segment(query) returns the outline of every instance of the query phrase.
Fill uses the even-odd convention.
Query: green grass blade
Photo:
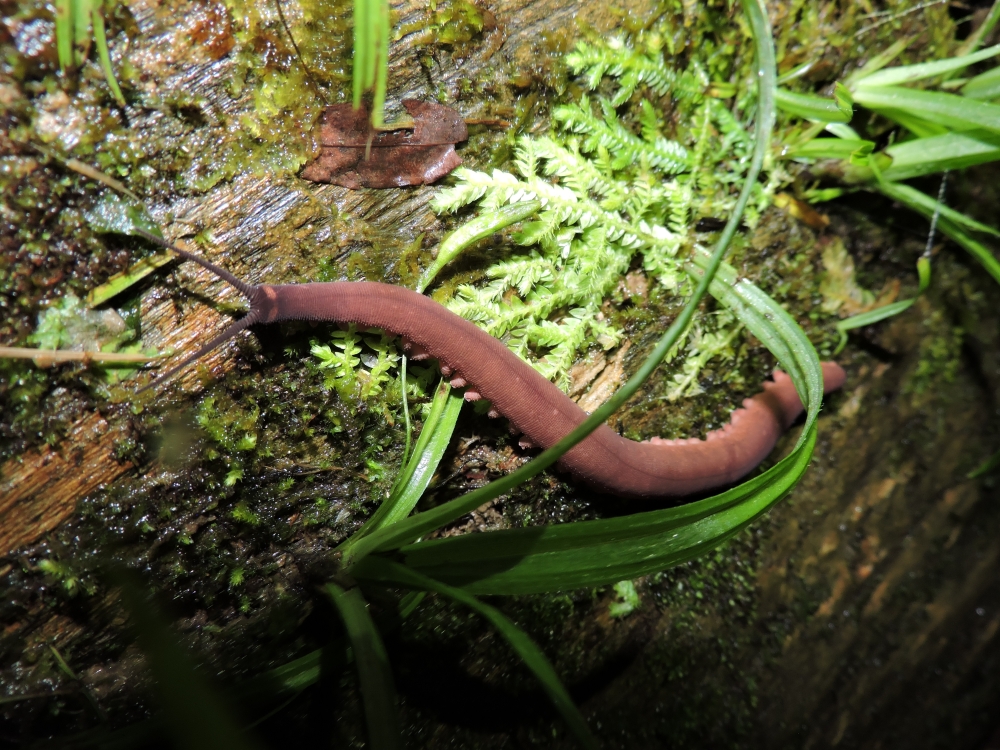
[[[853,112],[851,96],[845,87],[838,84],[834,99],[811,94],[796,93],[780,88],[776,91],[776,103],[779,109],[812,121],[821,122],[846,123],[851,120]]]
[[[357,588],[346,590],[333,583],[328,583],[325,589],[336,607],[343,621],[352,646],[359,677],[369,735],[369,746],[374,750],[402,749],[403,745],[399,726],[396,696],[392,676],[384,646],[367,609],[367,605]]]
[[[374,89],[371,119],[372,125],[377,128],[384,126],[384,107],[387,91],[388,63],[388,48],[390,32],[389,7],[388,0],[379,0],[374,8],[375,18],[375,43],[374,47],[375,65],[373,85]]]
[[[885,180],[893,182],[949,170],[955,170],[1000,159],[1000,138],[987,133],[950,133],[943,135],[906,141],[891,146],[884,152],[892,158],[892,164],[881,171]]]
[[[371,68],[372,41],[371,36],[372,31],[369,16],[371,0],[354,0],[353,24],[354,22],[353,43],[352,77],[353,87],[353,105],[356,110],[361,106],[363,93],[371,84],[368,80],[368,74]]]
[[[496,608],[480,601],[462,589],[449,586],[399,564],[380,557],[373,556],[366,559],[357,570],[358,575],[367,580],[376,581],[380,583],[436,592],[470,608],[491,623],[534,674],[556,709],[562,716],[583,747],[596,750],[598,746],[581,715],[543,652],[526,634]]]
[[[120,587],[122,604],[128,612],[151,673],[156,681],[159,695],[169,720],[165,724],[166,731],[174,735],[177,746],[197,750],[217,750],[221,748],[250,750],[261,746],[243,730],[220,694],[196,668],[193,661],[147,596],[148,587],[131,572],[119,569],[111,574],[111,580]]]
[[[103,17],[100,4],[95,4],[92,11],[92,24],[95,44],[100,62],[108,84],[117,102],[122,107],[126,106],[126,101],[115,77],[111,62]]]
[[[449,443],[464,400],[461,394],[450,387],[443,379],[435,394],[430,411],[415,445],[413,454],[400,473],[388,498],[358,532],[351,537],[341,548],[341,552],[348,553],[357,541],[378,529],[397,522],[408,516],[430,483]]]
[[[936,214],[950,220],[956,225],[972,231],[977,231],[1000,237],[1000,230],[977,221],[941,203],[934,198],[908,185],[883,180],[878,186],[879,190],[889,197],[930,218]]]
[[[937,223],[940,231],[961,246],[975,258],[996,281],[1000,284],[1000,263],[989,249],[971,237],[949,219],[942,216]]]
[[[1000,466],[1000,452],[997,452],[985,460],[965,476],[969,479],[975,479],[987,475]]]
[[[1000,0],[995,0],[986,18],[982,22],[968,37],[957,50],[958,54],[966,54],[974,50],[981,44],[983,39],[987,38],[1000,20]]]
[[[142,259],[131,265],[124,271],[110,277],[105,283],[91,289],[87,296],[86,301],[88,307],[95,308],[107,302],[156,270],[174,260],[176,256],[171,251],[163,251]]]
[[[857,89],[854,94],[856,102],[876,111],[890,113],[896,110],[960,131],[981,129],[996,136],[1000,134],[1000,106],[949,93],[917,90],[900,87],[887,86],[883,87],[865,87]]]
[[[342,559],[342,565],[347,568],[371,552],[395,548],[456,519],[529,479],[555,463],[560,456],[583,439],[634,394],[685,331],[720,265],[738,226],[755,184],[769,146],[775,115],[774,95],[776,78],[773,43],[762,0],[743,0],[742,5],[748,17],[754,37],[757,59],[759,89],[754,151],[740,195],[692,297],[639,369],[620,390],[568,435],[528,464],[489,485],[436,508],[383,528],[360,540]]]
[[[789,456],[763,474],[723,494],[675,508],[630,515],[619,518],[464,535],[408,545],[399,550],[404,564],[429,576],[478,594],[523,594],[562,591],[583,587],[605,585],[657,572],[692,559],[725,542],[781,499],[807,470],[816,439],[815,425],[806,425],[804,443]],[[358,565],[364,572],[367,559]]]
[[[975,77],[966,82],[959,92],[964,96],[982,100],[1000,98],[1000,65]]]
[[[842,335],[840,343],[834,352],[835,355],[842,351],[843,344],[846,340],[846,332],[873,324],[902,313],[914,304],[916,297],[884,305],[880,307],[842,320],[836,324],[836,328]]]
[[[1000,263],[989,249],[966,233],[962,226],[996,235],[996,230],[952,210],[935,200],[907,186],[895,184],[885,179],[886,171],[878,184],[879,189],[887,195],[916,211],[929,217],[938,214],[937,226],[940,231],[961,246],[975,258],[996,281],[1000,284]]]
[[[855,84],[856,89],[887,86],[909,83],[931,77],[955,72],[963,69],[973,64],[1000,54],[1000,44],[974,53],[942,60],[911,65],[894,67],[876,72],[856,80]]]
[[[860,139],[847,139],[825,137],[821,138],[815,138],[803,144],[791,147],[782,155],[788,158],[832,159],[857,160],[865,157],[873,151],[875,144],[871,141]]]
[[[74,68],[73,59],[73,19],[74,13],[73,0],[55,0],[55,26],[58,58],[61,72],[66,75]]]
[[[874,56],[860,69],[855,71],[847,77],[844,82],[849,88],[853,90],[857,82],[884,68],[903,52],[915,38],[913,37],[898,39],[890,47]]]
[[[474,243],[489,236],[502,229],[535,214],[541,206],[540,201],[530,200],[507,205],[467,222],[446,237],[440,244],[436,259],[422,274],[415,288],[419,292],[423,292],[433,281],[439,272],[465,249]]]

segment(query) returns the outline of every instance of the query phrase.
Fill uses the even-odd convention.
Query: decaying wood
[[[34,541],[72,516],[80,500],[102,485],[111,482],[133,467],[131,463],[118,461],[115,457],[115,443],[125,437],[122,426],[111,427],[99,414],[91,414],[76,423],[56,448],[47,446],[39,450],[29,452],[0,466],[0,550],[12,550]]]
[[[965,480],[966,459],[992,443],[982,418],[997,408],[996,367],[964,361],[951,390],[919,398],[907,385],[921,365],[921,343],[933,335],[920,324],[944,305],[926,300],[886,327],[878,343],[894,354],[890,363],[857,352],[848,386],[822,413],[819,449],[802,485],[750,530],[758,555],[747,610],[723,609],[717,592],[707,587],[705,610],[682,612],[648,601],[634,616],[613,620],[607,617],[607,593],[598,595],[591,620],[565,623],[562,635],[574,655],[557,665],[573,686],[603,674],[583,709],[609,746],[668,747],[671,733],[697,722],[746,731],[750,747],[870,748],[947,746],[972,749],[1000,694],[1000,516],[989,484]],[[394,237],[404,245],[422,231],[433,237],[440,227],[427,207],[431,189],[352,192],[341,187],[243,174],[203,195],[147,197],[156,215],[172,217],[163,229],[172,239],[211,229],[203,249],[210,258],[254,282],[300,282],[315,266],[309,252],[336,258]],[[136,469],[115,459],[114,445],[126,436],[126,424],[92,413],[75,424],[58,446],[30,451],[0,467],[0,571],[20,570],[22,549],[50,532],[70,534],[77,503]],[[395,44],[390,96],[428,99],[439,86],[465,115],[483,114],[461,96],[462,82],[483,76],[494,53],[531,70],[533,45],[552,29],[575,26],[579,2],[520,0],[497,5],[498,27],[459,59],[435,66],[431,83],[406,37]],[[41,673],[46,643],[56,642],[101,700],[125,694],[126,680],[102,687],[101,675],[127,672],[137,653],[125,650],[115,661],[86,662],[88,637],[111,624],[85,616],[87,604],[78,600],[61,612],[38,600],[4,630],[6,690],[13,692]],[[202,289],[228,301],[232,292],[190,264],[173,268],[142,300],[145,345],[182,352],[222,329],[231,320],[196,297]],[[229,117],[224,91],[233,78],[224,58],[216,65],[194,64],[156,0],[129,2],[140,28],[133,64],[154,60],[140,78],[209,102],[213,112]],[[193,395],[242,361],[231,344],[171,385],[172,392]],[[443,723],[424,733],[419,747],[472,746],[468,736]],[[279,233],[293,233],[303,248],[299,254],[277,253]],[[615,670],[604,669],[596,644],[611,644]],[[483,746],[510,744],[512,738],[483,732]],[[910,442],[915,426],[926,424],[929,433],[918,446]],[[984,361],[999,362],[995,340],[984,345]],[[191,613],[184,627],[201,628],[207,614]],[[401,18],[424,2],[393,3]],[[281,551],[281,564],[293,569],[298,552]],[[157,118],[136,112],[140,126],[157,128]],[[942,278],[935,283],[952,290],[970,281]],[[699,662],[685,665],[683,651],[697,650]],[[244,617],[235,612],[226,625],[239,626]],[[525,613],[524,627],[538,625]]]

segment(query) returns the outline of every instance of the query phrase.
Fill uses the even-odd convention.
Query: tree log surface
[[[754,576],[748,610],[725,618],[721,604],[687,614],[644,597],[642,609],[619,621],[607,618],[608,595],[600,595],[583,620],[566,625],[555,664],[583,693],[587,720],[609,747],[682,747],[685,740],[763,748],[978,748],[994,726],[1000,691],[1000,580],[1000,515],[994,480],[966,480],[964,474],[991,451],[1000,381],[996,291],[965,259],[951,255],[935,267],[935,291],[877,334],[877,353],[850,349],[848,387],[831,399],[820,420],[820,443],[812,468],[791,496],[741,536]],[[40,575],[29,562],[73,538],[80,501],[99,506],[119,482],[150,488],[162,469],[116,459],[115,445],[132,434],[128,419],[95,412],[80,418],[59,446],[31,449],[0,467],[0,549],[10,552],[0,563],[9,599],[26,603],[3,626],[0,683],[9,695],[35,685],[48,644],[80,659],[72,664],[92,693],[115,704],[142,687],[141,660],[127,644],[111,597],[86,606],[52,602],[39,587]],[[170,237],[210,229],[212,259],[252,282],[287,282],[309,277],[315,258],[280,256],[277,232],[300,234],[308,247],[324,236],[341,259],[358,243],[400,248],[421,231],[440,236],[441,226],[427,205],[434,188],[356,192],[242,173],[202,195],[148,196],[152,211]],[[224,115],[238,111],[224,89],[232,74],[230,58],[206,62],[173,35],[171,19],[194,5],[137,0],[128,5],[140,29],[129,58],[147,74],[143,85],[188,92]],[[573,26],[580,8],[568,0],[519,0],[495,9],[499,27],[434,69],[434,86],[457,100],[463,79],[474,79],[496,54],[515,67],[539,45],[544,32]],[[222,329],[228,320],[197,299],[183,299],[180,288],[231,302],[236,293],[189,263],[174,270],[170,290],[158,285],[142,297],[145,344],[184,352]],[[413,715],[419,747],[502,747],[512,733],[525,745],[547,746],[550,729],[471,730]],[[965,353],[952,379],[939,378],[926,390],[916,389],[929,345],[945,326],[965,328]],[[392,97],[433,96],[418,50],[405,41],[393,46]],[[189,400],[235,365],[237,345],[229,344],[183,375],[174,387]],[[96,642],[121,644],[114,659],[86,662]],[[587,7],[584,18],[602,32],[611,22],[599,10]],[[157,128],[154,111],[135,117],[136,132]],[[194,532],[211,519],[207,511],[189,521]],[[845,233],[855,216],[846,208],[839,226]],[[666,579],[673,585],[691,580],[683,570]],[[396,8],[404,19],[417,5],[403,3]],[[531,632],[542,628],[528,619],[522,623]]]

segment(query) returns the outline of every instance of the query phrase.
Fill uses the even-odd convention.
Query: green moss
[[[905,387],[907,391],[919,397],[954,381],[961,366],[964,329],[954,325],[938,308],[934,308],[924,319],[926,334],[920,338],[919,360],[916,368]]]

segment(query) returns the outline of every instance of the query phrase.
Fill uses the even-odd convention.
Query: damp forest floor
[[[999,446],[1000,294],[992,281],[955,248],[940,240],[933,246],[934,284],[903,316],[857,331],[838,360],[849,372],[847,386],[825,403],[813,467],[789,497],[719,550],[668,571],[614,587],[490,600],[538,642],[606,747],[979,748],[997,728],[995,708],[1000,697],[1000,518],[995,477],[965,477]],[[233,686],[327,644],[337,617],[315,590],[328,573],[329,552],[360,526],[388,491],[403,454],[402,410],[390,399],[341,399],[325,385],[311,345],[332,342],[336,327],[298,325],[256,329],[207,356],[164,390],[137,394],[134,372],[0,360],[0,747],[62,746],[79,732],[118,729],[148,718],[158,705],[145,663],[104,569],[120,562],[142,571],[187,649],[225,686]],[[0,345],[37,343],[40,313],[66,311],[48,341],[113,340],[124,350],[186,351],[223,329],[240,309],[235,293],[192,264],[169,263],[93,314],[82,305],[87,293],[155,250],[139,240],[97,229],[109,192],[30,144],[69,153],[129,185],[171,236],[193,236],[210,259],[253,283],[363,279],[412,285],[453,223],[429,209],[435,187],[356,191],[304,182],[296,174],[318,149],[312,130],[325,105],[346,101],[350,86],[350,2],[282,4],[309,72],[295,55],[273,6],[203,0],[135,0],[107,12],[111,53],[129,104],[118,108],[95,61],[83,65],[73,86],[59,76],[51,5],[0,0],[0,186]],[[394,24],[406,32],[391,47],[389,119],[407,96],[445,102],[476,123],[459,151],[466,164],[483,171],[508,165],[517,136],[549,128],[549,104],[580,91],[559,57],[585,36],[639,31],[667,12],[700,24],[739,24],[738,12],[722,3],[584,3],[544,0],[479,3],[480,24],[407,0],[393,3]],[[386,640],[408,748],[573,747],[536,682],[486,622],[432,595]],[[912,296],[928,226],[888,201],[860,193],[818,207],[828,224],[816,229],[773,206],[738,238],[729,262],[790,310],[825,358],[836,344],[835,317],[821,311],[834,259],[851,258],[850,283],[859,289]],[[836,4],[773,3],[768,7],[788,66],[816,55],[815,82],[832,82],[898,34],[914,34],[913,54],[929,57],[966,31],[964,15],[921,2],[894,8],[896,21],[857,38],[843,31],[865,23]],[[774,359],[747,335],[736,343],[733,362],[705,365],[700,394],[674,402],[662,397],[676,370],[663,369],[611,422],[629,437],[705,435],[768,375]],[[304,690],[256,726],[262,741],[364,747],[365,727],[356,677],[346,668]],[[582,489],[558,473],[546,473],[445,530],[455,533],[611,516],[640,509]],[[521,465],[530,457],[502,427],[466,409],[424,508],[451,499]],[[607,309],[627,334],[619,366],[638,364],[679,309],[679,303],[635,274]],[[985,222],[996,221],[1000,172],[983,166],[951,177],[948,203]],[[444,297],[512,247],[505,235],[476,247],[445,275],[435,293]],[[788,31],[807,16],[825,36]],[[719,222],[705,221],[700,238],[710,243]],[[592,352],[610,374],[615,355]],[[775,455],[794,445],[794,427]]]

